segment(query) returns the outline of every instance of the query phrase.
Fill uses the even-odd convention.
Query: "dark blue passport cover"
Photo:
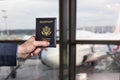
[[[56,18],[36,18],[36,40],[39,41],[46,41],[50,42],[49,48],[50,47],[56,47]]]

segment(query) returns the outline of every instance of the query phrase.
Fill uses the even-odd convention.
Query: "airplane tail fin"
[[[114,33],[120,33],[120,13],[118,16],[117,24],[115,28]]]
[[[117,23],[115,29],[113,33],[119,33],[120,35],[120,15],[119,13]],[[115,52],[116,52],[120,51],[120,45],[111,45],[112,50]]]

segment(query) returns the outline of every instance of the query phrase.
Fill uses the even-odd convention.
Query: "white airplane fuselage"
[[[77,44],[76,47],[76,66],[80,66],[82,64],[84,57],[85,56],[92,55],[86,59],[86,62],[93,61],[94,61],[100,58],[101,57],[106,55],[109,50],[107,45],[96,45],[86,44],[88,45],[81,44]],[[53,68],[58,68],[59,66],[59,45],[57,44],[56,48],[48,48],[48,49],[47,51],[43,51],[41,54],[41,60],[47,65]],[[102,36],[99,36],[91,32],[85,31],[78,31],[78,33],[76,37],[77,40],[82,39],[88,39],[86,38],[91,39],[98,39],[100,37],[101,40],[101,38],[103,39],[102,37],[103,35]],[[110,33],[109,36],[108,40],[111,39],[115,38],[116,37],[110,38]],[[107,37],[108,33],[107,35],[105,34]],[[107,39],[106,37],[105,39],[105,40]],[[82,34],[84,35],[79,35]],[[113,36],[112,34],[111,36]],[[93,51],[92,49],[93,47]]]

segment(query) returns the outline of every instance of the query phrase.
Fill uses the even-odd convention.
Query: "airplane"
[[[87,45],[81,44],[77,44],[76,47],[76,66],[79,66],[83,64],[83,60],[84,62],[91,62],[96,61],[100,58],[108,54],[106,53],[109,52],[108,45],[100,45],[94,44],[96,45],[88,44]],[[56,48],[48,48],[48,50],[46,51],[43,50],[41,53],[41,60],[43,63],[44,64],[52,68],[59,68],[59,44],[57,44]],[[108,40],[112,39],[110,40],[114,40],[116,39],[115,36],[116,35],[118,39],[120,39],[120,35],[115,33],[115,34],[110,33],[104,34],[105,38],[103,37],[103,33],[101,37],[99,34],[97,35],[93,33],[88,31],[85,31],[81,30],[83,31],[78,31],[78,33],[76,37],[78,38],[76,39],[80,38],[84,40],[86,39],[90,40],[88,39],[94,39],[98,40],[100,39],[105,40],[103,39]],[[112,50],[112,51],[117,52],[119,50],[120,50],[119,46],[114,45],[110,45],[110,46]],[[89,56],[88,57],[85,61],[84,60],[85,56]],[[80,36],[77,36],[81,34],[84,34]],[[86,35],[88,36],[85,36]]]
[[[110,52],[110,48],[113,53],[120,51],[120,45],[101,45],[103,44],[99,45],[95,44],[96,45],[89,44],[85,45],[81,44],[77,44],[76,47],[76,66],[79,66],[83,64],[83,62],[90,62],[96,61],[100,58],[107,55],[108,52]],[[120,40],[120,14],[119,12],[118,21],[116,27],[113,33],[104,33],[98,34],[100,33],[95,33],[87,31],[82,30],[76,31],[76,40],[81,40],[79,39],[86,40]],[[48,48],[48,51],[42,51],[41,54],[41,60],[43,63],[44,64],[52,68],[59,68],[59,44],[57,44],[56,48]],[[84,61],[84,57],[87,56],[87,59]]]
[[[106,53],[110,51],[109,50],[108,45],[96,45],[98,44],[93,45],[89,44],[85,45],[81,44],[77,44],[76,47],[76,66],[79,66],[83,64],[84,57],[87,56],[88,56],[88,57],[85,62],[90,62],[95,61],[104,56],[108,54]],[[115,29],[113,33],[94,33],[89,31],[81,30],[78,31],[77,29],[76,34],[76,40],[120,40],[120,15],[119,13],[118,20],[118,21]],[[42,51],[41,56],[41,61],[48,66],[54,68],[59,68],[59,45],[57,44],[56,48],[48,48],[48,51]],[[110,45],[111,50],[114,52],[120,51],[120,45]],[[93,51],[92,49],[93,47]]]

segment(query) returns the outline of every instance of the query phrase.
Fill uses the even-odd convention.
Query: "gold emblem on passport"
[[[42,28],[41,34],[45,36],[49,36],[51,33],[51,28],[47,26],[46,26]]]

